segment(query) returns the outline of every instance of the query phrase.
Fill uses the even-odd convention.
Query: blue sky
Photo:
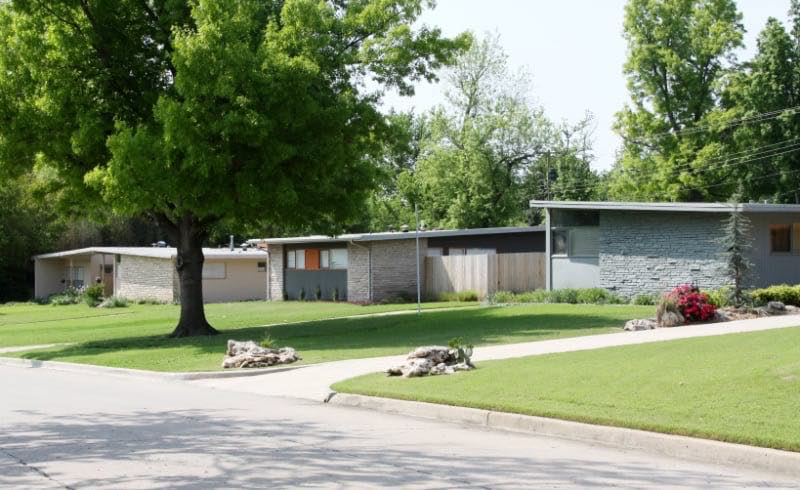
[[[626,54],[626,44],[621,35],[625,0],[439,0],[436,9],[425,13],[421,21],[442,28],[446,34],[452,35],[467,30],[481,34],[488,31],[498,31],[512,67],[525,66],[533,75],[533,96],[544,107],[550,119],[576,121],[588,110],[595,114],[596,122],[595,141],[596,169],[608,169],[613,162],[614,153],[619,145],[619,139],[611,129],[614,113],[622,107],[628,97],[622,69]],[[739,53],[739,59],[749,58],[755,49],[757,35],[770,15],[786,22],[789,0],[738,0],[737,4],[743,15],[743,22],[747,31],[745,38],[746,47]],[[413,108],[419,113],[440,102],[443,88],[439,85],[421,84],[412,99],[388,94],[384,105],[404,110]]]

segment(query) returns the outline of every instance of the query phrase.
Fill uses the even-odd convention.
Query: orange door
[[[306,249],[305,254],[305,268],[308,270],[318,270],[320,267],[320,249]]]

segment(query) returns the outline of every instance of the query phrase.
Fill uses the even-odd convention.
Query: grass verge
[[[800,402],[800,327],[768,331],[699,338],[481,363],[475,371],[449,376],[410,379],[388,378],[381,374],[373,374],[338,383],[333,389],[343,392],[462,406],[670,433],[800,452],[800,419],[797,415]]]
[[[130,316],[96,317],[64,321],[72,327],[65,327],[58,321],[0,327],[0,346],[12,339],[18,343],[22,337],[31,345],[58,342],[77,342],[70,346],[11,354],[16,357],[73,362],[160,371],[203,371],[219,369],[227,339],[260,340],[268,336],[279,346],[292,346],[298,350],[305,363],[311,363],[399,354],[423,344],[446,344],[451,337],[460,336],[477,345],[502,344],[618,331],[624,321],[632,317],[652,315],[652,307],[569,305],[532,305],[509,307],[462,308],[427,312],[421,315],[368,316],[326,319],[286,325],[256,326],[288,319],[300,320],[331,315],[330,305],[314,303],[242,303],[225,305],[210,305],[208,312],[210,320],[221,332],[219,336],[169,340],[166,336],[174,325],[176,310],[170,318],[157,317],[156,312],[167,306],[136,306]],[[367,313],[377,311],[349,305],[335,311],[342,316],[357,311]],[[26,329],[39,332],[38,337]],[[137,316],[137,308],[144,308]]]

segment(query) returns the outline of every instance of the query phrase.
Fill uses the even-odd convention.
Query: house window
[[[287,268],[295,268],[296,264],[296,256],[295,251],[288,251],[287,254]]]
[[[203,266],[202,279],[225,279],[226,275],[226,270],[225,263],[205,263]]]
[[[427,250],[427,256],[432,256],[430,257],[437,256],[442,256],[443,254],[443,249],[440,247],[429,247]]]
[[[577,257],[595,257],[599,255],[599,227],[578,227],[570,230],[568,241],[569,256]]]
[[[104,274],[112,274],[113,272],[113,265],[109,264],[107,264],[103,266]]]
[[[347,269],[348,265],[348,253],[347,249],[330,249],[330,269]]]
[[[791,225],[770,225],[770,251],[773,253],[788,253],[792,251],[791,240]]]
[[[68,286],[72,287],[79,288],[83,287],[85,283],[85,271],[84,267],[80,266],[74,267],[67,267],[67,276]]]
[[[324,269],[326,269],[330,268],[330,251],[328,250],[322,250],[320,253],[320,267]]]
[[[491,255],[496,254],[496,249],[480,248],[469,248],[467,249],[466,250],[466,255]]]
[[[459,256],[466,255],[466,250],[467,249],[463,248],[450,247],[448,251],[448,255],[453,256]]]
[[[552,236],[552,255],[567,255],[568,251],[568,230],[554,230]]]
[[[305,249],[299,249],[295,251],[296,256],[295,267],[297,269],[306,269],[306,253]]]
[[[259,261],[257,264],[257,271],[260,272],[266,272],[267,268],[267,263],[264,261]]]

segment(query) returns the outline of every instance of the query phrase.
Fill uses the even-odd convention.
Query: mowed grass
[[[768,331],[691,339],[481,363],[475,371],[449,376],[410,379],[388,378],[382,374],[369,375],[342,382],[334,386],[337,391],[471,407],[685,435],[795,451],[800,450],[800,326]]]
[[[261,303],[209,304],[207,311],[211,323],[222,332],[219,336],[182,339],[166,338],[177,320],[177,307],[142,305],[107,312],[117,316],[91,316],[75,318],[81,312],[96,312],[86,307],[41,307],[63,312],[71,320],[41,319],[36,323],[24,323],[25,314],[14,323],[7,323],[11,316],[0,317],[5,324],[0,326],[0,346],[75,342],[71,345],[8,355],[33,359],[62,361],[162,371],[199,371],[219,369],[228,339],[257,341],[269,336],[280,346],[291,346],[298,350],[305,364],[404,353],[422,344],[446,344],[449,339],[459,335],[478,345],[511,343],[618,331],[628,318],[652,315],[654,308],[635,306],[538,305],[506,307],[468,307],[436,311],[436,307],[454,306],[444,303],[425,305],[432,310],[419,315],[363,316],[352,318],[330,318],[358,314],[366,314],[413,306],[368,307],[319,303]],[[263,326],[288,321],[305,321],[300,323]],[[3,308],[0,314],[9,314]]]

